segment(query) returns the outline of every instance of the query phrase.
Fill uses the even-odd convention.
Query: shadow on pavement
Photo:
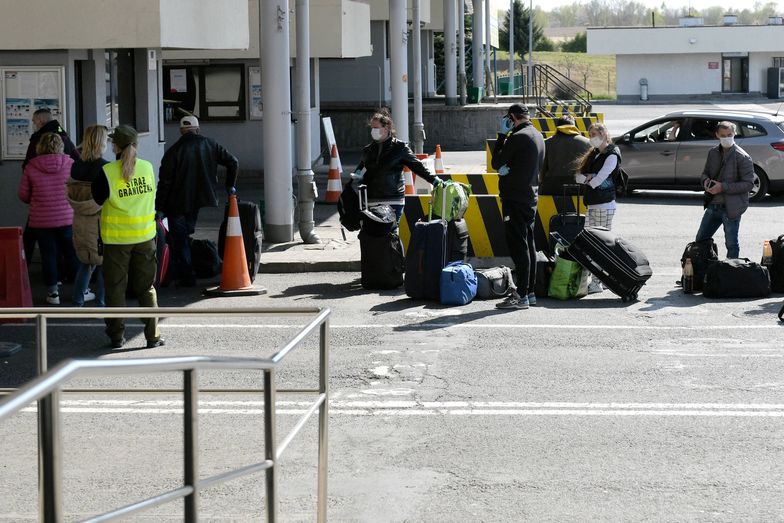
[[[405,331],[429,329],[438,329],[471,322],[484,319],[489,317],[503,315],[521,311],[512,310],[490,309],[491,310],[477,311],[464,314],[438,317],[425,320],[420,323],[396,326],[393,330],[398,331]],[[444,310],[451,307],[443,306]]]
[[[328,283],[328,282],[291,286],[277,294],[270,295],[271,298],[323,299],[321,300],[334,299],[340,299],[353,298],[359,295],[376,294],[383,297],[398,297],[402,293],[401,289],[382,290],[367,290],[362,287],[359,278],[350,282],[340,283]]]

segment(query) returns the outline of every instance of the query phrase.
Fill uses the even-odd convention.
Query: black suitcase
[[[358,237],[360,242],[361,258],[361,284],[364,289],[375,290],[394,289],[400,287],[403,283],[404,258],[402,244],[397,234],[393,232],[383,236],[376,236],[368,233],[364,230],[360,230]]]
[[[686,259],[690,258],[692,262],[693,272],[693,287],[695,291],[702,291],[702,287],[704,276],[709,266],[713,263],[719,260],[717,247],[713,239],[709,238],[698,242],[697,241],[687,244],[681,259],[681,268],[685,265]]]
[[[196,278],[212,278],[220,274],[221,268],[221,262],[217,245],[214,241],[206,239],[193,239],[190,246],[191,250],[192,265]]]
[[[768,296],[771,291],[770,276],[767,268],[755,262],[744,258],[740,259],[729,259],[716,262],[710,266],[705,274],[703,285],[703,296],[710,298],[763,298]]]
[[[576,236],[567,249],[568,254],[589,271],[625,302],[635,300],[639,291],[651,276],[652,272],[648,260],[640,250],[622,238],[616,236],[606,228],[600,227],[587,227]]]
[[[768,267],[769,269],[771,284],[771,291],[777,293],[784,293],[784,234],[775,239],[770,240],[770,242],[772,253],[772,264]]]
[[[559,234],[567,243],[571,243],[584,228],[586,217],[580,213],[581,191],[581,184],[565,184],[563,198],[565,202],[569,196],[567,194],[569,189],[574,190],[577,195],[577,207],[575,212],[558,213],[550,219],[549,226],[550,235],[554,232]],[[549,251],[550,256],[555,254],[555,244],[552,236],[550,236]]]
[[[406,254],[406,266],[405,289],[408,296],[414,299],[440,300],[440,278],[441,272],[446,263],[447,230],[448,226],[444,220],[437,219],[426,222],[420,221],[414,225]]]
[[[447,262],[460,261],[467,264],[468,254],[468,244],[469,236],[468,227],[464,219],[449,221],[447,227],[447,243],[448,247],[447,258]]]
[[[263,238],[263,229],[261,217],[258,205],[252,202],[244,201],[238,201],[238,208],[242,231],[244,248],[247,260],[250,279],[252,283],[257,275],[261,259],[262,244]],[[224,217],[219,229],[218,250],[222,260],[225,243],[225,240],[229,208],[227,203],[225,208]]]

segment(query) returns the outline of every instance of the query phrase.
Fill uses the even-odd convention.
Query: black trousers
[[[536,205],[510,201],[502,201],[502,211],[507,245],[515,267],[517,278],[518,293],[522,296],[534,292],[536,277],[536,249],[534,239],[534,229]]]

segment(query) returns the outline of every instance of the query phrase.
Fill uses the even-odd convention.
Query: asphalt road
[[[648,254],[655,274],[634,303],[625,304],[608,292],[568,303],[545,299],[528,311],[501,312],[485,300],[454,308],[408,300],[401,291],[370,292],[360,289],[357,273],[260,275],[270,294],[263,297],[202,300],[197,289],[165,289],[160,303],[187,307],[314,306],[331,308],[331,401],[329,477],[329,514],[331,521],[784,521],[784,331],[775,316],[783,296],[754,300],[708,300],[699,295],[684,296],[676,287],[681,251],[696,231],[701,214],[700,195],[644,192],[620,202],[614,228]],[[177,395],[130,393],[78,394],[64,396],[64,503],[69,519],[87,516],[176,486],[181,476],[181,407]],[[146,351],[139,323],[131,321],[129,351],[109,351],[100,324],[73,320],[50,328],[51,363],[67,357],[119,358],[201,354],[267,356],[293,335],[302,318],[165,319],[161,326],[168,345]],[[260,394],[205,394],[200,415],[202,476],[264,459]],[[0,427],[0,521],[35,520],[35,416],[32,407]],[[313,522],[315,510],[316,431],[312,422],[285,452],[281,464],[281,520]],[[264,480],[262,474],[201,493],[204,521],[247,521],[262,515]],[[781,198],[769,199],[750,209],[741,222],[741,256],[759,259],[762,240],[782,234]],[[32,327],[0,325],[0,341],[20,340],[25,350],[1,361],[0,386],[15,386],[31,378],[34,368]],[[316,384],[316,339],[307,342],[287,359],[278,378],[280,386],[301,387]],[[179,376],[166,375],[76,380],[73,387],[164,387],[180,385]],[[203,373],[202,386],[237,388],[258,387],[260,377],[249,372]],[[308,397],[281,394],[279,438],[294,424]],[[180,503],[160,507],[134,521],[181,520]],[[720,255],[726,252],[719,232]]]

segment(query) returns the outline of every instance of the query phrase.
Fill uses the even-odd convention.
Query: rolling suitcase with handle
[[[606,228],[600,227],[585,227],[568,246],[567,253],[595,276],[614,293],[621,297],[624,302],[635,300],[639,291],[645,284],[652,274],[648,260],[641,250],[622,238],[618,237]]]
[[[563,202],[567,201],[569,189],[573,190],[577,196],[577,201],[576,212],[560,212],[551,218],[549,224],[549,229],[550,233],[558,233],[566,245],[572,242],[579,233],[584,229],[586,217],[580,211],[580,206],[582,196],[581,191],[582,186],[579,184],[565,184],[563,188]],[[549,254],[554,256],[556,245],[551,235],[550,237]]]
[[[412,229],[406,259],[405,291],[408,296],[414,299],[440,300],[440,282],[442,269],[446,266],[447,260],[451,257],[448,251],[449,229],[448,223],[442,219],[433,219],[433,206],[431,201],[428,221],[418,221]],[[443,197],[442,208],[446,208],[446,191],[441,191]],[[455,238],[459,238],[459,234],[455,233]]]

